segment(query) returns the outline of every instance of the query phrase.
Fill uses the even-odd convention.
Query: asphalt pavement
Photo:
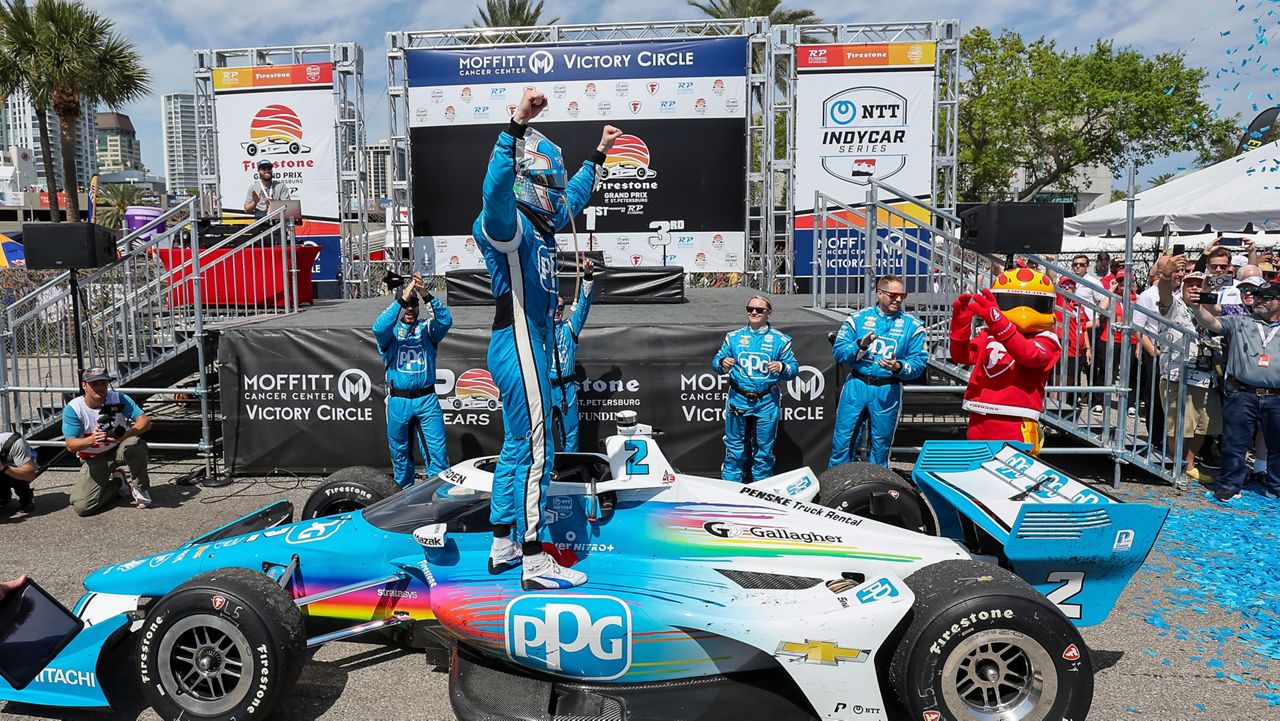
[[[1280,539],[1274,526],[1280,518],[1280,502],[1251,492],[1229,509],[1205,500],[1197,486],[1187,493],[1135,479],[1122,482],[1121,497],[1170,506],[1172,518],[1153,555],[1130,585],[1106,623],[1083,630],[1097,673],[1092,719],[1107,721],[1126,719],[1280,720],[1280,578]],[[93,518],[76,518],[67,501],[75,470],[51,469],[38,479],[35,513],[15,515],[12,504],[0,513],[0,578],[28,573],[70,607],[82,594],[81,578],[98,567],[165,550],[282,497],[301,509],[309,491],[323,480],[315,477],[242,478],[223,488],[175,485],[170,480],[193,467],[190,463],[170,463],[153,470],[154,507],[143,511],[121,505]],[[339,642],[317,649],[290,697],[273,717],[282,721],[310,719],[453,720],[447,696],[447,671],[429,666],[421,653],[370,643]],[[0,719],[158,719],[135,692],[126,692],[115,710],[87,712],[0,702]],[[1110,479],[1112,466],[1085,459],[1067,469],[1079,476]]]

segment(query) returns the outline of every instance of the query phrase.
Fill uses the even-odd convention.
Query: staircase
[[[819,193],[815,202],[814,277],[811,291],[814,308],[842,321],[848,312],[875,304],[874,278],[887,273],[902,275],[908,294],[906,309],[923,322],[928,338],[931,385],[905,385],[907,405],[951,408],[953,422],[963,423],[965,415],[955,415],[970,370],[949,358],[949,323],[954,299],[961,293],[988,288],[1007,260],[963,249],[958,240],[959,218],[948,212],[873,179],[866,204],[847,205]],[[1065,350],[1049,381],[1041,423],[1061,433],[1044,451],[1108,455],[1116,462],[1115,481],[1118,485],[1121,466],[1129,463],[1171,483],[1181,484],[1182,438],[1167,440],[1160,421],[1168,405],[1180,422],[1185,401],[1185,387],[1173,389],[1171,398],[1164,399],[1149,353],[1138,354],[1133,348],[1156,348],[1192,359],[1195,337],[1122,297],[1081,280],[1075,292],[1059,289],[1059,295],[1077,305],[1060,309],[1058,334]],[[1067,353],[1066,328],[1073,322],[1085,323],[1092,318],[1109,319],[1108,329],[1098,340],[1094,365]],[[1069,261],[1029,254],[1017,259],[1058,276],[1070,276]],[[1080,297],[1087,286],[1105,300]]]
[[[177,400],[167,409],[188,437],[169,442],[153,431],[148,444],[152,449],[194,452],[205,458],[207,473],[212,474],[220,427],[213,417],[217,388],[209,354],[213,351],[208,329],[216,323],[297,312],[296,238],[281,209],[209,247],[200,250],[194,222],[197,198],[190,198],[119,241],[120,259],[77,278],[78,271],[64,272],[8,306],[0,316],[0,422],[25,436],[33,446],[61,447],[61,416],[64,405],[79,393],[79,367],[103,366],[116,377],[112,387],[129,394],[142,405],[148,398]],[[205,301],[215,277],[222,291],[261,282],[247,253],[265,250],[291,260],[281,264],[280,293],[250,302],[227,302],[223,291],[216,304]],[[155,419],[159,404],[143,407]],[[191,414],[193,404],[199,404],[199,416]],[[72,301],[74,291],[79,297],[78,308]]]

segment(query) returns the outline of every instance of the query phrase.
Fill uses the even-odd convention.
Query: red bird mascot
[[[953,362],[973,367],[962,405],[970,413],[967,434],[969,440],[1005,440],[1032,444],[1032,454],[1038,454],[1043,441],[1037,421],[1043,409],[1044,391],[1048,377],[1061,354],[1060,342],[1053,330],[1056,293],[1054,287],[1044,274],[1025,268],[1014,268],[999,275],[990,289],[977,294],[963,294],[954,302],[950,328],[950,356]],[[972,335],[972,321],[976,315],[985,325],[975,339]]]

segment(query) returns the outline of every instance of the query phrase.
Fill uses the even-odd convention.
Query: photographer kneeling
[[[62,429],[67,450],[78,455],[82,462],[81,474],[71,493],[72,506],[78,515],[87,516],[103,510],[119,495],[139,509],[150,506],[147,445],[138,437],[151,428],[150,420],[130,397],[109,389],[111,378],[105,368],[89,368],[81,374],[83,395],[75,398],[64,408]],[[120,468],[128,466],[134,482],[131,486]]]

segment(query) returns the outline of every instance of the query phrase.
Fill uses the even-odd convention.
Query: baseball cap
[[[1233,254],[1231,257],[1231,265],[1234,267],[1241,267],[1247,264],[1248,259],[1245,255],[1241,254]]]
[[[1203,281],[1206,275],[1202,272],[1196,271],[1192,271],[1185,274],[1183,280],[1184,284],[1190,281]]]
[[[1263,286],[1269,284],[1262,277],[1256,276],[1246,278],[1237,282],[1237,287],[1242,287],[1247,286],[1255,289],[1259,289]]]
[[[104,367],[92,367],[85,369],[82,373],[82,381],[86,383],[90,383],[103,380],[111,381],[113,378]]]
[[[273,163],[268,159],[263,158],[257,162],[257,167],[260,168],[266,167],[267,168],[273,168]]]
[[[1280,297],[1280,283],[1276,282],[1266,282],[1258,286],[1254,293],[1255,297],[1269,297],[1271,298]]]

